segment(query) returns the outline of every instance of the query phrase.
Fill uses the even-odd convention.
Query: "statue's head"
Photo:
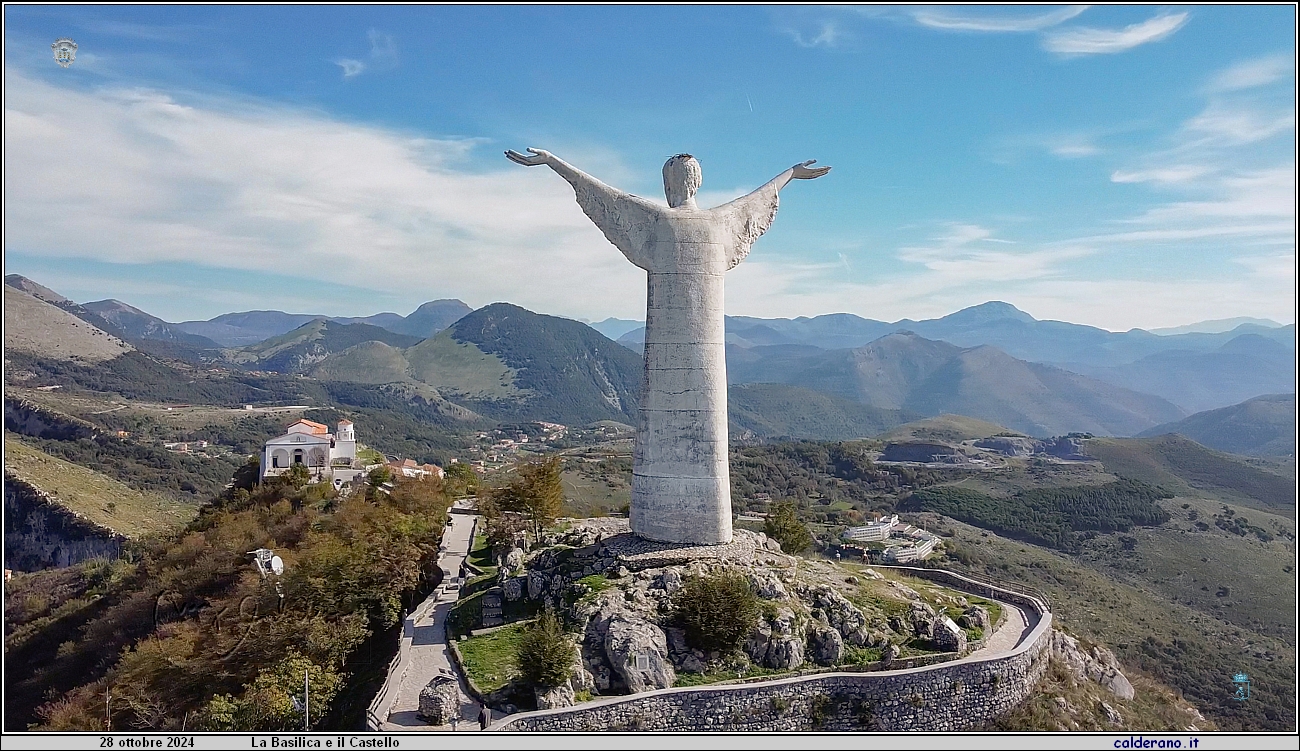
[[[702,183],[702,171],[699,163],[691,154],[679,154],[668,159],[663,168],[663,176],[666,198],[670,207],[677,208],[692,200]]]

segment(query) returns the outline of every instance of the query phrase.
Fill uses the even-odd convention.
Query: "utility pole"
[[[310,708],[309,685],[309,671],[305,667],[304,672],[304,705],[305,709],[304,716],[304,731],[310,730]]]
[[[106,731],[111,732],[111,722],[110,699],[110,690],[108,685],[106,683],[105,692],[105,715]]]

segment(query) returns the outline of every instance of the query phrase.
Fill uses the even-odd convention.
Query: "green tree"
[[[799,519],[795,502],[791,501],[773,503],[765,524],[764,533],[778,542],[786,553],[795,554],[805,551],[811,546],[813,539],[807,528]]]
[[[535,539],[540,539],[542,530],[553,523],[561,511],[564,497],[561,475],[562,465],[560,456],[556,455],[545,459],[524,464],[517,470],[518,478],[508,485],[492,492],[492,501],[503,511],[520,513],[527,519],[533,529]]]
[[[461,462],[453,462],[444,467],[444,479],[450,492],[454,495],[473,494],[477,489],[479,485],[478,473],[468,464]]]
[[[745,637],[757,624],[761,606],[760,599],[741,572],[730,570],[716,575],[688,577],[673,599],[676,618],[685,630],[687,639],[692,646],[705,651],[731,652],[737,648]]]
[[[520,673],[529,684],[546,688],[554,688],[569,680],[572,674],[575,654],[575,648],[563,631],[562,625],[553,611],[548,608],[520,638],[516,653],[516,664]]]
[[[228,695],[215,696],[206,708],[200,723],[213,730],[234,731],[284,731],[301,730],[304,725],[304,711],[309,710],[308,726],[318,722],[325,714],[342,684],[342,677],[329,667],[318,665],[292,649],[280,662],[260,672],[238,698]],[[308,688],[310,707],[304,700],[304,688]]]

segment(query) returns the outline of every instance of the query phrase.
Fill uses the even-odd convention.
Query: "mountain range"
[[[884,323],[846,314],[794,319],[728,318],[727,368],[733,401],[731,420],[736,435],[840,438],[873,435],[913,419],[954,413],[988,421],[1037,437],[1076,432],[1123,436],[1177,423],[1194,411],[1224,407],[1266,394],[1294,392],[1294,325],[1271,329],[1247,322],[1229,332],[1156,335],[1136,330],[1120,334],[1058,321],[1039,321],[1008,304],[992,302],[932,320]],[[450,408],[443,412],[503,419],[543,419],[576,424],[608,419],[634,423],[641,364],[638,355],[584,324],[499,302],[474,312],[455,299],[428,302],[406,317],[388,312],[362,318],[333,318],[264,311],[224,314],[208,321],[171,324],[117,300],[78,304],[24,277],[9,275],[6,288],[54,308],[87,324],[126,347],[163,357],[199,352],[207,365],[302,375],[319,382],[398,387]],[[596,324],[614,332],[637,322],[611,319]],[[219,344],[257,338],[238,348]],[[1044,359],[1027,359],[1014,352],[1035,352]]]

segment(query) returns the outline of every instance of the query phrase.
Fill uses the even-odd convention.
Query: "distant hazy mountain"
[[[425,303],[405,318],[390,313],[380,314],[371,318],[376,320],[355,319],[351,322],[370,323],[397,333],[418,337],[424,339],[444,330],[473,310],[463,302],[457,299],[442,299]],[[393,315],[396,320],[387,318]],[[378,320],[382,316],[384,320]]]
[[[378,327],[365,324],[344,324],[324,319],[315,319],[289,332],[227,354],[228,360],[251,369],[290,373],[302,373],[329,357],[363,343],[377,342],[396,347],[408,347],[420,342],[419,338],[398,334]]]
[[[1128,435],[1184,415],[1177,407],[1156,396],[1142,394],[1049,366],[1019,360],[991,346],[964,348],[926,339],[911,332],[887,335],[866,346],[850,350],[781,347],[729,348],[728,375],[731,382],[777,382],[805,387],[878,408],[904,410],[923,416],[954,413],[986,420],[1039,437],[1078,431],[1104,435]]]
[[[1296,394],[1273,394],[1258,397],[1227,407],[1197,413],[1179,421],[1158,426],[1141,433],[1141,437],[1158,436],[1175,432],[1213,449],[1239,454],[1263,456],[1295,456]]]
[[[850,314],[823,315],[814,318],[768,319],[745,317],[726,317],[727,343],[742,347],[797,345],[836,349],[860,347],[888,334],[909,331],[929,339],[966,347],[992,345],[1022,360],[1055,364],[1080,363],[1091,366],[1119,366],[1162,351],[1179,349],[1196,352],[1211,352],[1242,333],[1255,333],[1295,349],[1295,325],[1270,328],[1246,322],[1231,331],[1160,336],[1140,329],[1123,332],[1112,332],[1089,326],[1057,321],[1041,321],[1007,303],[994,301],[967,308],[941,318],[918,321],[905,319],[891,323],[867,319]],[[618,342],[640,352],[645,329],[639,328],[619,337]]]
[[[207,321],[190,321],[173,325],[182,331],[206,337],[225,347],[243,347],[291,332],[313,320],[325,319],[344,324],[362,324],[375,326],[399,334],[426,338],[444,329],[471,310],[468,306],[458,300],[436,300],[422,305],[407,317],[387,312],[364,317],[331,317],[319,315],[292,314],[271,310],[265,310],[223,314]]]
[[[1100,367],[1079,363],[1063,363],[1062,367],[1123,387],[1160,396],[1191,412],[1213,409],[1237,403],[1258,395],[1293,391],[1296,377],[1294,348],[1257,333],[1244,333],[1235,336],[1216,349],[1208,352],[1173,350],[1162,351],[1123,365]]]
[[[629,332],[644,327],[644,321],[621,319],[611,317],[599,322],[587,324],[592,328],[598,331],[611,340],[616,340],[620,337]]]
[[[85,303],[82,307],[113,323],[121,331],[131,338],[168,341],[199,348],[212,349],[220,348],[218,343],[206,337],[186,332],[175,325],[166,322],[135,307],[114,299]]]
[[[1209,320],[1181,326],[1155,329],[1147,329],[1150,333],[1161,335],[1173,335],[1191,333],[1222,333],[1230,331],[1244,324],[1249,324],[1269,328],[1278,328],[1283,325],[1269,319],[1245,317],[1237,317],[1233,318]]]
[[[845,440],[875,436],[894,426],[915,418],[914,414],[899,410],[883,409],[857,403],[835,396],[795,386],[771,383],[733,385],[729,388],[728,409],[731,436],[738,438],[787,438],[817,440]]]

